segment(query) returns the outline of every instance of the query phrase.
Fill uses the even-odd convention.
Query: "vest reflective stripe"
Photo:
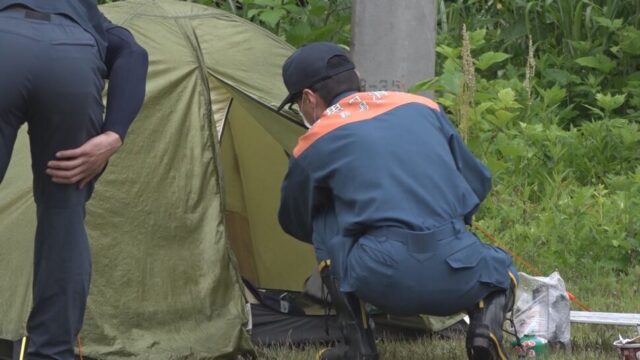
[[[420,96],[406,93],[396,92],[382,92],[376,92],[356,93],[346,97],[324,111],[323,115],[313,126],[308,132],[301,136],[293,153],[295,157],[299,157],[304,151],[319,139],[337,129],[345,125],[360,121],[371,120],[378,116],[405,104],[414,103],[422,104],[436,111],[440,111],[438,104],[427,98]]]

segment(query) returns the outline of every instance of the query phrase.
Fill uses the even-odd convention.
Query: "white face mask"
[[[305,116],[304,114],[301,114],[303,121],[303,122],[307,129],[310,129],[312,126]]]

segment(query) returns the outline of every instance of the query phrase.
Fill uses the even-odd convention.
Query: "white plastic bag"
[[[536,277],[520,272],[520,282],[516,294],[516,304],[514,310],[514,316],[516,329],[519,336],[532,335],[546,339],[552,346],[561,344],[563,348],[570,349],[570,301],[567,294],[565,284],[558,272],[553,272],[549,277]]]

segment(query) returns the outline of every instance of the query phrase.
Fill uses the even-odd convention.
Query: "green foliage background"
[[[546,273],[558,268],[565,277],[588,293],[595,277],[612,283],[626,278],[634,284],[635,309],[640,309],[637,281],[640,276],[640,121],[640,19],[639,2],[614,0],[595,2],[580,0],[546,1],[455,1],[440,2],[437,78],[417,84],[414,90],[431,90],[437,93],[472,148],[491,168],[494,175],[494,190],[478,217],[479,223],[493,232],[509,247]],[[465,49],[471,60],[471,66],[464,66]],[[464,24],[469,30],[466,42],[461,33]]]
[[[350,26],[351,14],[351,0],[192,0],[194,2],[227,10],[254,22],[278,35],[294,46],[300,46],[311,41],[331,41],[346,45],[350,44],[351,32]],[[98,0],[99,5],[120,0]]]

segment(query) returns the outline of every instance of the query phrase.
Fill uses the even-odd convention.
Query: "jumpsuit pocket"
[[[369,238],[363,237],[358,241],[356,245],[364,256],[369,258],[378,264],[386,266],[392,269],[397,268],[398,262],[393,255],[393,251],[390,247],[389,241],[385,238]]]
[[[398,268],[398,260],[397,249],[394,248],[394,242],[383,238],[376,238],[365,236],[359,239],[354,245],[348,256],[348,277],[356,287],[363,288],[368,288],[388,283]]]
[[[393,302],[395,290],[393,291],[396,281],[396,274],[399,263],[397,254],[398,250],[395,245],[403,245],[383,238],[377,238],[365,236],[359,239],[349,255],[348,278],[351,288],[362,300],[376,305],[377,307],[390,309],[385,305]]]
[[[446,258],[446,262],[454,269],[459,269],[472,268],[478,265],[483,255],[483,251],[474,243],[472,243],[458,250]]]
[[[50,44],[54,46],[80,46],[97,47],[97,42],[93,35],[78,25],[77,24],[69,25],[57,24],[52,31],[47,41]]]
[[[421,263],[423,263],[431,259],[434,255],[434,253],[433,252],[423,253],[409,252],[410,256],[418,262]]]

